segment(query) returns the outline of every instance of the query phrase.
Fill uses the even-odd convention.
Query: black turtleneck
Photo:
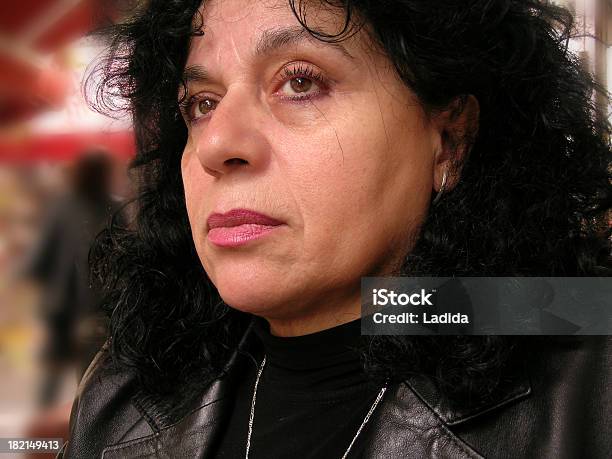
[[[254,459],[267,458],[341,458],[361,425],[380,389],[368,381],[363,369],[357,348],[360,344],[361,334],[359,319],[333,328],[306,335],[294,337],[278,337],[270,334],[268,323],[263,319],[255,318],[254,332],[262,343],[266,361],[258,387],[251,444],[249,457]],[[235,403],[225,432],[217,450],[216,458],[233,459],[245,456],[250,409],[258,367],[253,361],[236,387]],[[359,457],[363,445],[362,441],[367,434],[367,427],[360,435],[352,448],[349,458]]]

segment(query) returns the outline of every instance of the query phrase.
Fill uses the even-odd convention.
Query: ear
[[[440,190],[445,172],[447,173],[445,190],[451,190],[456,186],[460,178],[462,166],[465,162],[478,133],[480,112],[478,100],[472,95],[464,95],[456,98],[445,108],[433,116],[433,123],[438,135],[436,152],[434,159],[434,168],[433,185],[436,192]]]

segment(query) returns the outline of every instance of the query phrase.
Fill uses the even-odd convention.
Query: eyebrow
[[[300,26],[282,28],[265,30],[259,40],[255,48],[255,57],[268,55],[282,48],[299,44],[303,42],[318,43],[322,43],[339,51],[350,59],[355,59],[342,44],[337,42],[325,42],[314,37],[304,28]]]
[[[324,42],[314,37],[304,28],[300,26],[294,26],[275,29],[268,29],[263,32],[255,47],[254,56],[259,57],[267,56],[284,48],[297,45],[305,42],[312,43],[323,43],[330,48],[335,49],[349,59],[354,60],[354,58],[342,44],[337,42]],[[193,65],[185,68],[183,75],[183,79],[186,83],[196,81],[205,81],[210,79],[209,73],[202,65]]]

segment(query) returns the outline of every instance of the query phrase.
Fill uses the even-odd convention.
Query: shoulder
[[[96,356],[82,378],[72,410],[70,422],[70,438],[61,457],[70,458],[85,458],[100,457],[103,450],[106,446],[153,434],[154,432],[143,412],[135,401],[138,391],[135,376],[122,372],[115,371],[111,363],[107,343]]]
[[[501,405],[491,405],[473,417],[466,417],[452,426],[457,434],[487,457],[519,457],[529,451],[539,456],[546,456],[563,451],[569,457],[605,457],[612,448],[612,423],[608,417],[612,409],[612,336],[560,336],[556,337],[525,337],[520,357],[525,363],[522,391],[507,393],[511,396]],[[514,373],[520,380],[522,375]]]
[[[243,366],[248,359],[237,350],[233,352],[221,374],[198,382],[198,396],[184,405],[177,405],[177,398],[185,399],[186,387],[178,385],[171,396],[160,396],[141,387],[134,375],[117,371],[112,367],[107,345],[105,345],[95,358],[82,379],[71,415],[69,441],[60,454],[60,458],[131,457],[148,457],[153,454],[162,457],[202,457],[211,446],[227,416],[232,402],[234,386],[241,375]],[[246,344],[246,333],[240,345]],[[197,450],[203,454],[193,454]]]
[[[171,395],[161,396],[141,385],[134,374],[116,370],[112,364],[107,343],[98,353],[83,377],[72,410],[70,422],[70,438],[58,458],[133,457],[144,457],[152,451],[164,457],[193,457],[185,452],[195,448],[208,449],[228,411],[234,385],[242,373],[242,367],[247,359],[241,355],[238,349],[233,352],[221,374],[198,381],[198,393],[196,398],[185,401],[186,386],[177,386]],[[240,346],[244,346],[250,333],[245,333]],[[186,453],[176,455],[179,450]]]

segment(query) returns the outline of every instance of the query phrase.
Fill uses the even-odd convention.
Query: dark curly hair
[[[312,2],[288,1],[299,22],[319,40],[338,41],[363,28],[394,64],[398,74],[430,114],[456,103],[459,111],[468,94],[474,95],[480,103],[479,130],[456,187],[429,211],[414,249],[405,258],[402,275],[461,276],[497,276],[532,275],[561,276],[610,275],[608,213],[611,201],[609,123],[592,102],[593,90],[602,90],[567,47],[573,24],[568,10],[535,0],[475,0],[457,1],[378,0],[322,1],[319,6],[337,9],[346,19],[346,27],[336,36],[325,35],[308,27],[306,13]],[[166,396],[182,383],[181,404],[187,404],[202,388],[202,381],[219,376],[251,317],[226,305],[207,276],[196,253],[189,228],[181,180],[180,159],[188,136],[177,99],[190,40],[201,32],[200,0],[150,0],[127,22],[112,27],[109,54],[98,68],[104,78],[95,97],[97,107],[106,112],[128,109],[136,127],[138,153],[132,165],[139,181],[138,212],[134,226],[113,226],[100,237],[92,252],[94,278],[104,286],[111,323],[110,349],[116,369],[135,371],[142,386]],[[373,379],[403,380],[416,371],[431,376],[448,398],[458,403],[489,397],[499,384],[499,374],[515,352],[534,341],[492,336],[364,337],[364,366]]]

